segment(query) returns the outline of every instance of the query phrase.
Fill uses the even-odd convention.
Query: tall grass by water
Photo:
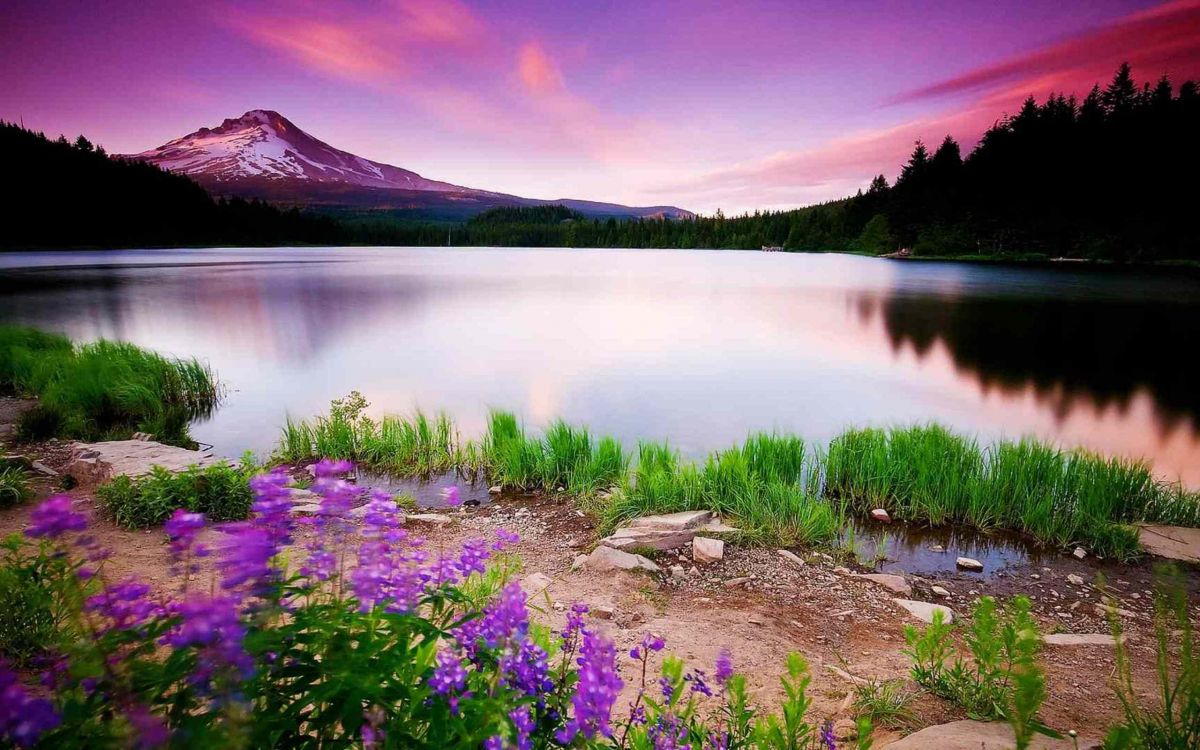
[[[600,516],[606,530],[641,515],[701,509],[716,511],[741,529],[745,538],[762,543],[800,545],[832,541],[847,524],[849,515],[863,516],[880,507],[897,520],[933,526],[952,525],[1019,532],[1059,549],[1081,544],[1099,555],[1128,559],[1140,553],[1134,523],[1150,522],[1192,525],[1200,524],[1200,496],[1156,480],[1146,462],[1060,449],[1039,440],[1000,441],[987,446],[937,425],[874,429],[848,429],[823,447],[786,434],[751,434],[744,443],[712,453],[702,462],[687,461],[666,443],[640,442],[632,457],[618,441],[557,420],[541,434],[530,433],[511,412],[492,411],[484,437],[478,442],[461,440],[448,417],[385,417],[377,423],[363,415],[364,402],[358,394],[334,402],[329,415],[310,421],[287,423],[279,453],[290,461],[331,455],[408,476],[459,469],[511,490],[559,493],[579,498]]]
[[[188,444],[187,426],[192,419],[209,414],[219,399],[219,389],[213,372],[196,359],[175,359],[126,343],[103,340],[83,345],[75,345],[66,337],[26,328],[0,327],[0,388],[14,394],[36,396],[39,404],[23,417],[18,427],[22,438],[41,439],[55,436],[88,439],[122,439],[137,430],[154,434],[160,441]]]

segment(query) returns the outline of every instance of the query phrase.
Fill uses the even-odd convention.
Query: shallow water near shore
[[[936,421],[985,441],[1031,434],[1067,446],[1151,459],[1158,475],[1200,486],[1200,392],[1178,360],[1181,345],[1200,339],[1200,281],[1194,276],[1133,271],[894,261],[843,255],[703,251],[423,248],[283,248],[10,253],[0,255],[0,322],[40,326],[84,339],[107,337],[209,361],[229,391],[216,415],[192,427],[193,436],[227,456],[272,450],[286,416],[303,418],[326,411],[329,401],[357,388],[372,402],[371,413],[444,410],[455,418],[463,438],[481,435],[489,407],[512,410],[535,430],[558,418],[618,437],[631,449],[638,439],[666,440],[693,459],[741,440],[753,430],[792,432],[822,443],[846,427]]]
[[[874,568],[875,572],[929,576],[963,575],[971,578],[988,579],[1020,567],[1047,564],[1060,557],[1058,553],[1038,545],[1034,540],[1012,532],[996,531],[986,533],[971,529],[948,526],[932,528],[909,524],[879,524],[865,522],[852,522],[852,531],[843,532],[840,540],[844,545],[852,532],[855,546],[864,560],[864,566],[869,568],[877,555],[883,558]],[[959,569],[955,561],[960,557],[973,559],[983,564],[982,572],[970,572]]]

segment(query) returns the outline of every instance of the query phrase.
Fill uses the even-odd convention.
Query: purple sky
[[[345,150],[455,183],[541,198],[574,197],[642,204],[670,203],[701,211],[792,207],[851,193],[880,171],[893,178],[916,137],[935,142],[950,132],[969,146],[983,129],[1027,95],[1060,90],[1082,92],[1128,59],[1139,78],[1200,78],[1200,0],[1160,3],[1131,0],[878,2],[524,2],[438,0],[206,2],[9,2],[0,9],[0,116],[55,135],[84,133],[114,153],[138,152],[253,108],[276,109],[309,133]]]

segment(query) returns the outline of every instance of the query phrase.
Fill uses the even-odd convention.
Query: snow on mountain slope
[[[468,190],[447,183],[426,179],[411,171],[371,161],[337,149],[307,134],[277,112],[266,110],[252,110],[235,119],[228,119],[216,128],[203,128],[151,150],[127,157],[152,162],[166,169],[191,176],[207,183],[218,183],[250,178],[309,180],[367,187],[450,192]]]
[[[444,218],[463,218],[497,206],[543,205],[561,203],[591,216],[686,218],[692,213],[672,206],[631,207],[590,201],[530,199],[427,179],[414,172],[347,153],[309,135],[274,110],[251,110],[214,128],[203,128],[148,151],[123,157],[149,162],[171,171],[187,175],[216,194],[257,198],[288,205],[404,210],[414,215],[434,215]]]

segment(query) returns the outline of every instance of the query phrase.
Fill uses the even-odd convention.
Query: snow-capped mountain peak
[[[194,177],[205,183],[224,183],[244,179],[303,180],[363,187],[442,191],[460,191],[466,189],[445,183],[426,179],[413,172],[362,158],[335,148],[309,135],[276,111],[254,109],[237,118],[226,119],[216,128],[203,128],[151,150],[129,156],[135,159],[149,161],[169,170]]]

